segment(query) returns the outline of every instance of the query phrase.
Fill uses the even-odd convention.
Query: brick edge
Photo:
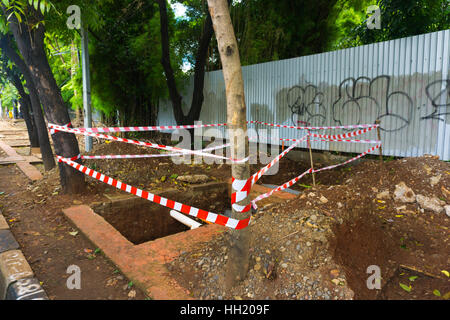
[[[49,300],[47,295],[41,285],[39,281],[35,276],[23,253],[19,248],[11,250],[11,248],[4,248],[0,247],[0,274],[0,300]],[[0,209],[0,230],[6,230],[11,231],[5,218]],[[14,269],[16,264],[19,264],[22,271],[18,271],[15,273],[8,272],[7,267]],[[17,241],[13,235],[15,241]]]

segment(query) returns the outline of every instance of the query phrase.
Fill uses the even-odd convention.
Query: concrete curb
[[[40,284],[39,280],[35,278],[34,274],[30,266],[26,260],[22,252],[18,243],[15,239],[4,217],[0,210],[0,300],[48,300],[47,296]]]

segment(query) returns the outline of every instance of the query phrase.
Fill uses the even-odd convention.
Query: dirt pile
[[[424,208],[417,202],[402,202],[394,199],[395,186],[402,182],[415,193],[450,204],[445,192],[450,184],[450,164],[431,157],[401,159],[382,163],[372,160],[363,161],[351,167],[338,168],[329,172],[329,176],[340,178],[335,184],[328,178],[316,177],[320,184],[305,190],[294,200],[258,212],[251,224],[251,247],[250,266],[247,278],[232,290],[225,289],[223,276],[227,259],[228,231],[211,243],[199,245],[197,251],[182,254],[180,258],[169,265],[173,275],[191,292],[193,297],[203,299],[347,299],[442,299],[450,296],[450,282],[446,274],[450,266],[449,219],[444,212],[436,213]],[[367,268],[372,265],[379,266],[381,273],[381,290],[367,288]]]

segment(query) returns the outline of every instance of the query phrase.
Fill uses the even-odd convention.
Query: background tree
[[[203,94],[205,70],[209,45],[213,34],[213,28],[211,18],[207,10],[203,10],[206,12],[201,35],[198,41],[197,51],[195,55],[194,70],[194,85],[191,105],[186,116],[182,107],[182,98],[177,88],[174,70],[172,67],[170,49],[169,18],[166,0],[157,0],[159,6],[160,18],[161,40],[162,53],[161,62],[163,66],[170,98],[172,103],[174,115],[177,124],[192,124],[195,120],[199,120],[202,105],[204,98]]]
[[[21,106],[21,112],[25,122],[30,142],[30,146],[34,148],[39,146],[39,141],[37,133],[37,130],[31,110],[31,101],[29,95],[26,93],[20,78],[21,75],[19,71],[16,66],[10,63],[8,65],[8,60],[3,53],[0,68],[0,77],[3,79],[7,79],[16,89],[19,95],[18,99]]]
[[[32,120],[38,141],[38,145],[40,149],[45,170],[50,170],[55,167],[55,163],[52,149],[49,140],[47,127],[44,118],[39,97],[33,80],[30,71],[21,57],[14,47],[14,41],[11,35],[8,33],[0,38],[0,44],[4,57],[7,57],[17,68],[23,76],[25,80],[25,86],[30,94],[26,97],[21,94],[23,98],[30,102],[30,117],[32,114]]]
[[[390,40],[442,30],[450,29],[450,2],[447,0],[428,0],[424,1],[408,0],[377,0],[375,3],[380,7],[381,15],[381,29],[367,29],[366,20],[362,22],[347,34],[347,40],[342,47],[355,46]]]
[[[30,71],[32,80],[37,91],[47,119],[50,122],[61,125],[67,125],[70,121],[69,115],[62,99],[60,90],[57,85],[47,59],[44,42],[45,33],[44,20],[44,14],[51,9],[50,3],[45,1],[34,1],[26,1],[14,1],[2,3],[3,18],[6,19],[7,24],[15,39],[18,48],[27,66]],[[70,193],[76,193],[84,191],[85,185],[84,175],[65,164],[60,163],[59,168],[62,191]],[[61,132],[51,135],[54,143],[55,153],[61,156],[69,158],[75,157],[80,153],[77,141],[74,135]]]

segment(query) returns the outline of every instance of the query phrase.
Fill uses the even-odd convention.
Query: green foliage
[[[167,95],[166,85],[161,60],[159,17],[159,6],[153,2],[142,3],[128,0],[105,3],[100,6],[104,26],[90,35],[90,51],[93,106],[108,115],[115,114],[116,109],[120,113],[122,122],[128,124],[141,124],[150,118],[156,107],[160,98]],[[181,66],[181,57],[173,50],[170,55],[174,66]],[[172,36],[175,20],[172,12],[169,12],[169,20]],[[176,76],[181,79],[181,69],[177,68]]]
[[[381,29],[368,29],[365,21],[348,33],[348,46],[360,45],[417,35],[446,29],[450,28],[450,2],[447,0],[427,0],[423,1],[409,0],[377,0],[376,3],[380,8],[381,14]]]
[[[6,106],[10,110],[13,106],[13,100],[17,100],[19,99],[19,95],[16,88],[9,82],[4,85],[4,86],[1,92],[1,96],[2,106],[4,107]]]

